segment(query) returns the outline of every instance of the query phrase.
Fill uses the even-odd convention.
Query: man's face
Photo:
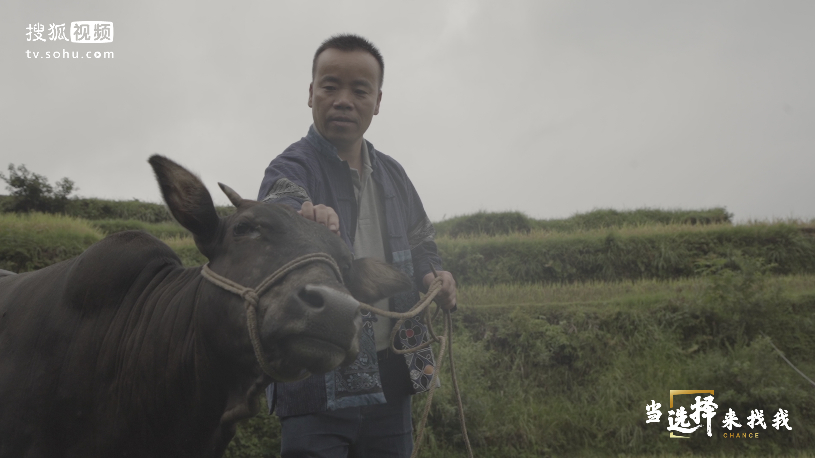
[[[309,88],[308,106],[312,108],[314,124],[320,134],[339,149],[350,146],[362,138],[371,123],[373,115],[378,114],[382,92],[379,88],[380,69],[377,60],[368,52],[357,50],[349,52],[330,48],[322,52],[317,58],[314,79]]]

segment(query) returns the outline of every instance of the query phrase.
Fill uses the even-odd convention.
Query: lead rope
[[[455,369],[452,341],[452,316],[450,310],[443,310],[438,305],[432,318],[427,319],[427,309],[430,303],[440,291],[442,287],[442,280],[434,270],[433,272],[436,277],[429,287],[425,296],[407,312],[401,313],[381,310],[367,304],[359,303],[362,309],[378,315],[394,318],[398,320],[391,332],[390,337],[391,346],[390,350],[397,354],[414,353],[438,342],[440,346],[438,359],[439,363],[434,370],[427,399],[417,433],[416,443],[411,458],[417,458],[420,451],[434,393],[438,385],[437,378],[444,360],[445,353],[448,349],[451,371],[451,379],[456,397],[462,434],[467,450],[469,458],[473,458],[473,454],[466,428],[463,405]],[[407,319],[413,318],[423,313],[430,337],[427,341],[418,346],[405,350],[395,348],[394,339],[402,325]],[[439,336],[435,334],[432,324],[433,319],[438,315],[439,311],[443,311],[444,334]]]
[[[450,311],[444,309],[443,314],[445,331],[443,335],[437,337],[432,326],[432,321],[442,308],[438,306],[432,319],[428,319],[425,312],[425,320],[430,337],[427,341],[414,348],[403,350],[394,348],[394,339],[404,321],[422,314],[442,288],[442,280],[433,270],[436,277],[430,286],[426,295],[407,312],[401,313],[381,310],[360,302],[360,308],[379,315],[398,319],[390,335],[391,351],[397,354],[413,353],[428,347],[433,343],[440,342],[439,361],[430,382],[430,388],[417,435],[416,446],[410,458],[417,457],[421,447],[426,424],[437,383],[437,375],[440,371],[445,353],[448,347],[451,370],[451,377],[457,401],[462,432],[469,458],[473,455],[466,428],[462,402],[456,374],[452,348],[452,317]],[[340,283],[343,283],[340,270],[332,257],[324,253],[312,253],[294,259],[274,272],[257,287],[253,289],[239,284],[214,272],[208,267],[208,263],[202,266],[201,275],[212,283],[243,298],[247,317],[247,327],[256,358],[263,372],[274,380],[282,379],[269,364],[263,351],[257,329],[257,306],[260,296],[265,290],[279,281],[288,273],[304,265],[315,262],[323,262],[331,267]]]
[[[342,278],[339,268],[332,257],[324,253],[311,253],[295,259],[284,265],[270,275],[256,288],[248,288],[214,272],[208,267],[208,263],[203,266],[201,273],[203,277],[215,285],[241,296],[244,300],[244,306],[246,310],[248,331],[256,358],[262,370],[274,380],[280,380],[284,377],[279,376],[269,364],[263,351],[257,328],[257,305],[261,294],[268,288],[279,281],[288,273],[304,265],[316,262],[322,262],[328,264],[332,269],[341,284]],[[310,375],[306,372],[304,378]]]

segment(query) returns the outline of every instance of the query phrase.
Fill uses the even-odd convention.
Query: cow
[[[208,190],[194,174],[167,158],[155,155],[149,159],[167,206],[178,222],[192,233],[197,248],[209,261],[205,267],[183,268],[178,256],[164,243],[143,231],[125,231],[106,237],[75,258],[32,272],[0,276],[0,457],[222,457],[240,420],[258,413],[257,395],[271,380],[289,381],[328,371],[356,358],[361,320],[358,301],[371,302],[410,288],[413,281],[387,264],[367,258],[355,259],[344,242],[325,228],[300,216],[288,206],[245,200],[227,186],[220,186],[238,210],[230,217],[219,218]],[[230,291],[223,282],[251,289],[265,282],[265,290]],[[277,270],[304,255],[314,257],[282,272]],[[247,322],[256,318],[257,350]]]

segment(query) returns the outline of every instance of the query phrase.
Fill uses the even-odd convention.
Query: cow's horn
[[[226,195],[234,206],[239,207],[243,201],[242,197],[238,193],[228,186],[224,184],[219,182],[218,185]]]

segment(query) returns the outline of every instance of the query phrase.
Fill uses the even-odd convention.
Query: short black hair
[[[341,34],[332,36],[324,41],[319,47],[315,53],[312,66],[312,80],[316,74],[316,64],[318,56],[327,49],[332,48],[344,51],[349,51],[361,50],[369,53],[377,60],[380,69],[379,88],[382,88],[384,77],[384,60],[379,50],[371,42],[364,38],[354,34]]]

